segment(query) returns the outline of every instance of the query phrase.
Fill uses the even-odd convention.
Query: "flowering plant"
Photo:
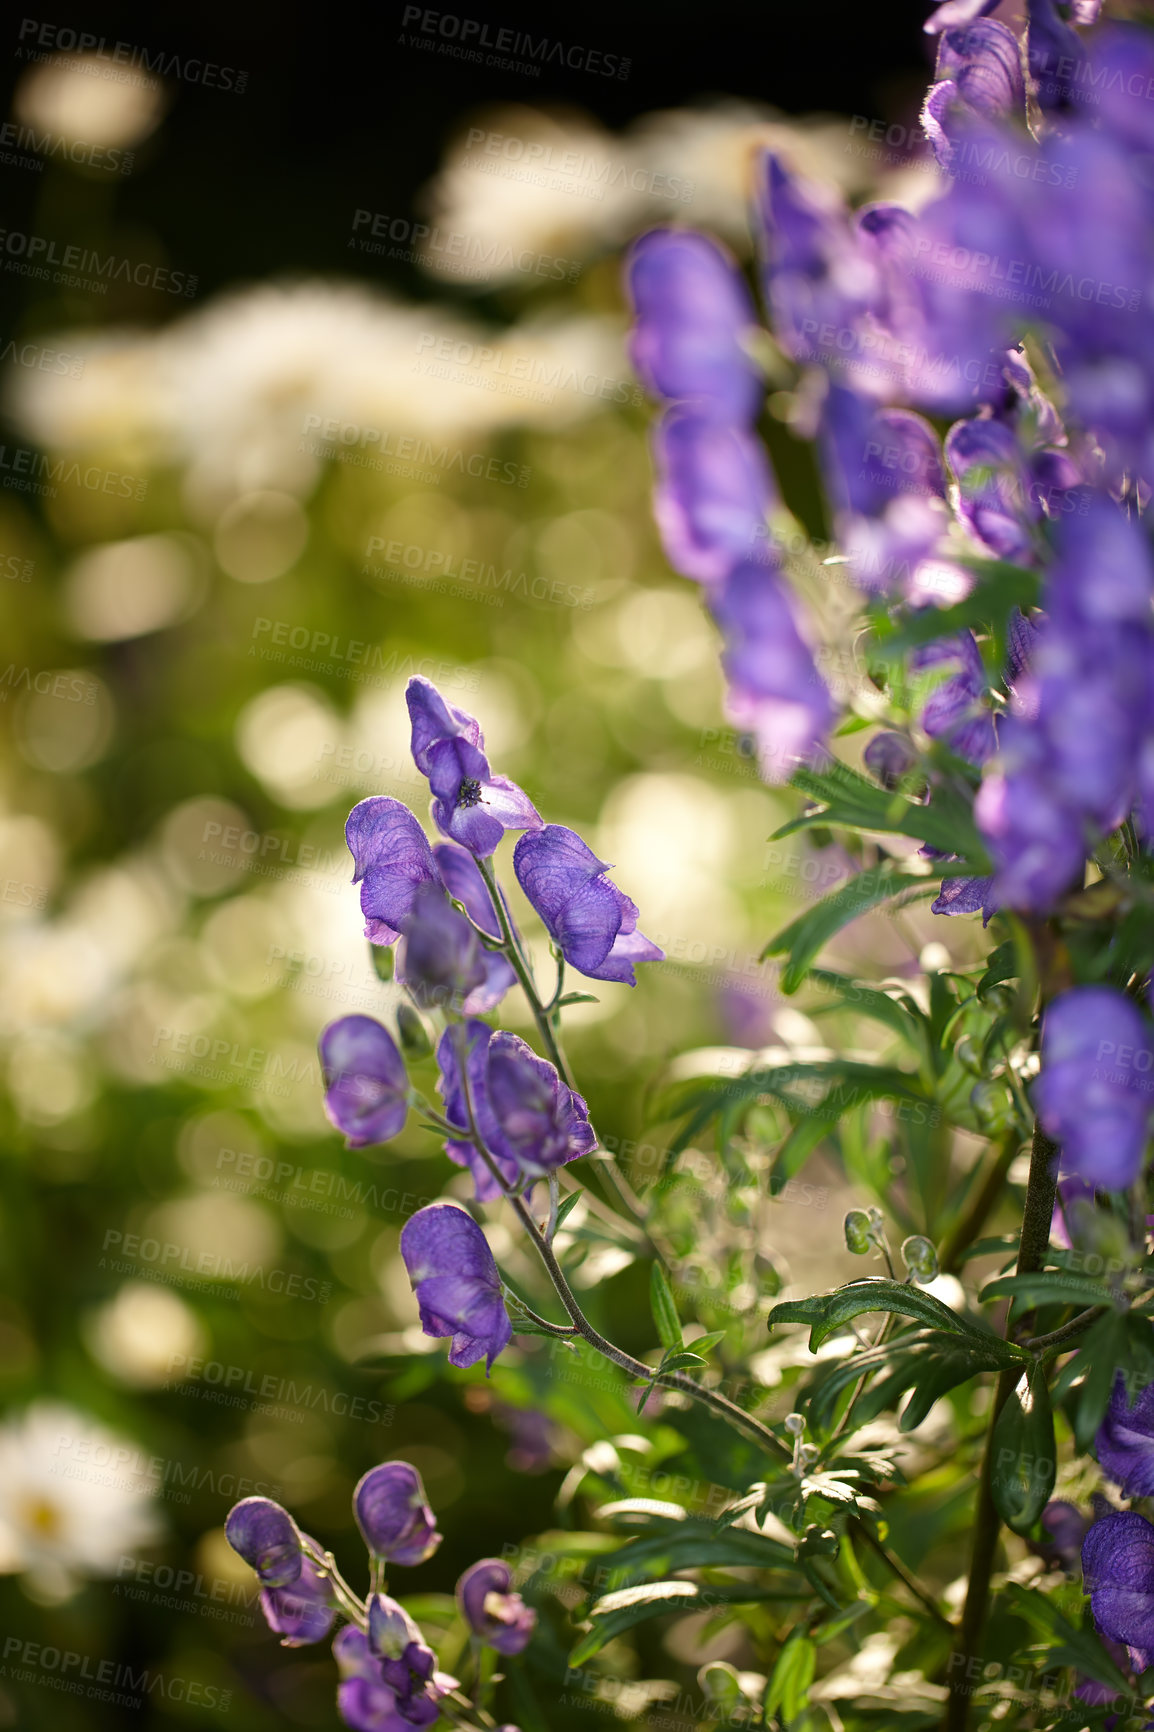
[[[1099,23],[1092,1],[1031,0],[1024,41],[983,0],[947,0],[926,25],[940,39],[923,123],[942,172],[939,194],[918,212],[877,203],[852,212],[767,151],[757,165],[754,214],[761,249],[764,329],[737,261],[710,235],[664,227],[642,236],[626,262],[636,372],[660,407],[654,428],[655,516],[670,564],[699,585],[722,640],[729,719],[753,743],[765,779],[796,791],[800,813],[779,834],[839,834],[854,869],[845,882],[768,941],[811,1016],[867,1018],[880,1032],[870,1050],[683,1055],[650,1091],[650,1120],[668,1128],[664,1168],[644,1198],[599,1138],[561,1041],[568,969],[614,990],[662,952],[638,928],[642,915],[577,834],[491,768],[478,720],[453,706],[426,679],[409,683],[413,762],[430,783],[434,844],[397,799],[360,802],[346,828],[369,938],[410,999],[395,1034],[375,1018],[343,1017],[321,1039],[327,1113],[354,1147],[395,1137],[413,1110],[467,1173],[473,1197],[420,1208],[404,1225],[401,1250],[426,1336],[449,1340],[449,1364],[487,1376],[513,1342],[527,1363],[534,1354],[585,1355],[611,1397],[561,1495],[572,1558],[586,1593],[567,1629],[567,1686],[597,1696],[620,1637],[671,1614],[701,1614],[701,1722],[816,1729],[881,1725],[900,1710],[922,1726],[1144,1724],[1154,1691],[1154,1331],[1146,1149],[1154,1100],[1154,564],[1144,517],[1154,479],[1154,34],[1135,24]],[[250,1498],[232,1513],[229,1539],[259,1574],[266,1617],[287,1643],[334,1638],[345,1723],[368,1729],[493,1724],[488,1693],[506,1674],[525,1719],[537,1713],[514,1667],[478,1660],[468,1692],[384,1586],[383,1564],[422,1561],[438,1541],[418,1475],[402,1461],[375,1468],[357,1488],[357,1518],[371,1555],[370,1593],[362,1599],[280,1506]],[[758,1289],[776,1298],[756,1237],[757,1205],[793,1182],[811,1157],[835,1159],[873,1203],[846,1215],[844,1248],[885,1270],[758,1308]],[[824,948],[870,910],[930,904],[949,920],[980,917],[989,951],[976,967],[922,951],[922,974],[874,986],[817,963]],[[460,1624],[478,1651],[525,1665],[533,1653],[534,1617],[504,1560],[473,1564],[457,1585]],[[572,1277],[593,1241],[649,1271],[654,1346],[645,1358],[595,1325]],[[838,552],[823,567],[788,553],[794,521],[774,471],[792,475],[808,440],[825,483]],[[512,869],[557,965],[552,993],[543,993],[494,857],[513,830]],[[861,678],[834,692],[823,676],[819,635],[853,635]],[[720,1196],[692,1189],[682,1159],[712,1137]],[[485,1020],[518,988],[537,1044]],[[673,1498],[631,1495],[666,1460],[694,1472],[666,1474]],[[438,1105],[408,1080],[411,1065],[435,1062]],[[848,576],[853,603],[830,606],[817,580]],[[709,1240],[721,1295],[694,1279]],[[580,1530],[578,1497],[609,1495]]]

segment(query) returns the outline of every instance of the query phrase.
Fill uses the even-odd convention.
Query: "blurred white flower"
[[[139,1387],[156,1387],[170,1380],[180,1381],[179,1367],[206,1348],[206,1335],[194,1311],[179,1296],[167,1288],[143,1282],[127,1281],[113,1299],[86,1317],[83,1331],[90,1351],[103,1368],[123,1383]]]
[[[162,1527],[153,1500],[161,1482],[149,1473],[149,1456],[131,1442],[75,1408],[52,1401],[38,1401],[0,1427],[0,1573],[25,1575],[34,1594],[44,1601],[61,1601],[77,1590],[82,1577],[112,1575],[122,1554],[156,1542]]]
[[[47,64],[34,66],[22,78],[15,93],[13,107],[17,119],[33,127],[87,145],[109,148],[132,146],[151,135],[169,105],[165,88],[157,79],[118,77],[116,64],[98,54],[59,55]]]

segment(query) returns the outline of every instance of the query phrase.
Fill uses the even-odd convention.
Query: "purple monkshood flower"
[[[843,372],[864,360],[860,349],[846,358],[844,333],[850,332],[876,297],[879,280],[875,262],[859,242],[838,194],[825,185],[795,177],[780,157],[766,151],[756,172],[756,202],[764,237],[763,258],[766,299],[771,310],[774,335],[783,348],[798,362],[817,362]]]
[[[514,851],[514,870],[523,891],[570,966],[590,978],[635,985],[634,963],[663,959],[664,953],[637,930],[638,908],[606,877],[609,866],[599,860],[575,832],[562,825],[550,824],[521,838]]]
[[[449,1363],[463,1369],[485,1357],[487,1369],[513,1336],[504,1302],[499,1272],[482,1230],[463,1209],[441,1201],[419,1210],[403,1227],[399,1247],[416,1294],[423,1331],[433,1337],[451,1337]]]
[[[994,10],[1000,0],[943,0],[926,21],[923,27],[926,33],[935,34],[947,29],[968,24]]]
[[[485,1013],[497,1006],[516,977],[508,959],[487,949],[466,917],[453,908],[439,885],[425,884],[418,887],[398,955],[396,976],[422,1007],[448,1006],[467,1014]]]
[[[262,1611],[271,1630],[282,1637],[281,1646],[296,1647],[320,1641],[327,1636],[337,1615],[337,1607],[330,1580],[320,1574],[308,1556],[302,1559],[301,1575],[288,1587],[263,1588],[259,1597]]]
[[[510,1593],[512,1575],[508,1563],[494,1559],[482,1559],[465,1571],[457,1583],[456,1596],[463,1617],[470,1629],[484,1643],[507,1657],[521,1652],[529,1642],[537,1621],[537,1612],[526,1606],[520,1594]]]
[[[1107,1410],[1096,1436],[1094,1452],[1105,1473],[1119,1485],[1124,1495],[1132,1498],[1154,1495],[1154,1382],[1140,1390],[1132,1403],[1128,1400],[1126,1379],[1118,1371]],[[1151,1643],[1154,1647],[1154,1625],[1151,1626]]]
[[[355,1148],[390,1141],[401,1132],[407,1115],[408,1079],[398,1047],[389,1032],[371,1017],[354,1013],[328,1025],[320,1037],[319,1050],[325,1089],[324,1110],[331,1123],[346,1136],[347,1146]]]
[[[883,787],[890,791],[896,789],[918,760],[916,752],[909,740],[894,732],[884,731],[870,739],[863,753],[863,762]]]
[[[425,1683],[412,1684],[407,1692],[397,1692],[386,1682],[381,1659],[373,1652],[369,1637],[356,1626],[346,1625],[338,1633],[333,1642],[333,1653],[342,1679],[338,1687],[338,1709],[345,1724],[355,1732],[410,1732],[413,1727],[424,1728],[433,1725],[439,1716],[438,1700],[456,1686],[457,1681],[435,1670]]]
[[[1095,1622],[1102,1635],[1141,1651],[1149,1647],[1154,1629],[1154,1527],[1136,1511],[1109,1514],[1092,1526],[1082,1545],[1083,1588],[1089,1593]]]
[[[1055,1500],[1046,1505],[1039,1519],[1047,1537],[1042,1541],[1027,1540],[1028,1548],[1052,1567],[1060,1568],[1072,1575],[1080,1556],[1082,1544],[1093,1518],[1066,1501]]]
[[[368,1639],[370,1651],[378,1661],[383,1682],[395,1694],[398,1712],[414,1726],[430,1725],[437,1716],[437,1688],[430,1688],[434,1678],[436,1659],[416,1623],[400,1604],[386,1595],[375,1592],[368,1600]]]
[[[1104,1190],[1123,1190],[1135,1183],[1142,1169],[1151,1103],[1148,1090],[1154,1039],[1146,1019],[1129,998],[1111,987],[1089,986],[1073,988],[1056,999],[1046,1010],[1042,1032],[1041,1071],[1034,1088],[1042,1128],[1062,1149],[1062,1173],[1075,1175]]]
[[[478,857],[491,856],[506,830],[531,830],[541,827],[541,818],[524,792],[506,776],[493,774],[484,751],[483,735],[476,719],[448,704],[430,681],[416,675],[407,683],[406,698],[412,724],[411,752],[418,769],[428,778],[432,795],[432,815],[440,831]]]
[[[950,168],[954,154],[953,111],[960,109],[992,118],[1025,116],[1025,88],[1018,42],[1010,30],[998,22],[984,18],[944,32],[940,39],[935,81],[926,98],[922,120],[939,165]]]
[[[797,627],[790,593],[768,568],[747,562],[735,568],[712,595],[709,608],[726,641],[722,661],[728,684],[725,714],[737,729],[755,738],[761,775],[770,783],[785,782],[801,762],[811,761],[821,753],[834,713],[832,698]]]
[[[964,631],[918,648],[910,658],[910,669],[916,672],[945,665],[952,669],[950,676],[934,689],[923,707],[921,725],[930,737],[943,739],[950,749],[975,766],[983,764],[995,752],[996,740],[993,717],[987,701],[989,683],[976,641],[971,631]]]
[[[946,486],[938,435],[924,418],[903,409],[882,409],[843,384],[831,384],[822,409],[820,449],[828,486],[836,507],[838,536],[856,583],[870,593],[914,589],[918,568],[935,550],[948,524]]]
[[[771,563],[766,519],[776,500],[776,491],[761,442],[740,425],[722,423],[692,407],[677,406],[667,412],[654,428],[652,442],[659,477],[654,497],[654,514],[668,561],[682,576],[707,583],[719,581],[740,561],[761,556],[761,563]]]
[[[1029,563],[1032,551],[1032,530],[1041,513],[1015,432],[1002,420],[984,417],[959,421],[950,428],[945,441],[946,456],[958,486],[958,515],[976,538],[999,559]]]
[[[302,1573],[303,1556],[300,1532],[289,1513],[272,1499],[254,1496],[242,1500],[231,1508],[225,1524],[225,1536],[230,1545],[256,1572],[264,1588],[282,1588],[296,1582]]]
[[[366,920],[365,935],[373,943],[388,947],[397,941],[410,914],[417,889],[425,883],[438,884],[442,879],[430,844],[413,812],[400,801],[387,796],[374,796],[359,802],[350,814],[345,829],[346,841],[354,860],[354,883],[361,883],[360,902]]]
[[[442,1542],[419,1472],[407,1461],[393,1460],[371,1469],[358,1482],[353,1495],[353,1508],[356,1521],[370,1553],[388,1562],[405,1566],[415,1566],[427,1560]]]
[[[449,1121],[462,1127],[463,1137],[445,1144],[451,1158],[472,1170],[478,1200],[492,1200],[503,1192],[468,1133],[469,1115],[462,1082],[461,1053],[464,1048],[465,1075],[478,1131],[507,1185],[548,1176],[558,1167],[591,1152],[597,1146],[584,1099],[563,1084],[554,1066],[536,1054],[520,1037],[506,1030],[495,1032],[484,1022],[473,1020],[446,1028],[436,1052],[441,1073],[438,1085]]]
[[[930,906],[930,911],[935,914],[948,916],[981,913],[984,928],[999,906],[992,896],[993,876],[943,879],[939,893]]]
[[[742,340],[759,324],[751,299],[735,260],[716,240],[691,230],[659,228],[639,237],[626,258],[626,283],[636,320],[630,340],[631,361],[647,389],[658,398],[691,405],[698,413],[729,425],[752,425],[764,394],[761,378]]]
[[[1059,1180],[1051,1224],[1050,1237],[1052,1243],[1064,1249],[1073,1248],[1085,1223],[1092,1217],[1095,1206],[1095,1186],[1082,1178],[1071,1176]]]

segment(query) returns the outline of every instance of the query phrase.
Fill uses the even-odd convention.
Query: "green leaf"
[[[884,1311],[906,1316],[926,1327],[979,1342],[991,1354],[1000,1351],[1007,1356],[1006,1363],[1024,1363],[1026,1354],[1009,1343],[996,1344],[999,1339],[981,1325],[961,1317],[925,1290],[884,1277],[864,1277],[826,1294],[779,1304],[770,1311],[768,1321],[770,1328],[785,1322],[811,1324],[810,1351],[815,1350],[859,1315],[875,1311]]]
[[[1057,1607],[1041,1593],[1011,1581],[1003,1589],[1015,1611],[1046,1643],[1049,1650],[1047,1669],[1055,1665],[1070,1665],[1121,1694],[1129,1696],[1131,1687],[1092,1631],[1075,1627],[1068,1622]]]
[[[846,925],[905,890],[926,887],[926,878],[902,872],[890,861],[862,873],[823,898],[769,941],[762,953],[762,960],[770,956],[787,955],[789,960],[781,971],[780,982],[783,991],[790,994],[801,985],[812,962],[828,941]]]
[[[705,1586],[691,1581],[671,1580],[640,1584],[603,1597],[592,1609],[593,1628],[585,1634],[570,1653],[569,1666],[576,1667],[582,1665],[614,1638],[639,1623],[660,1615],[701,1610],[732,1604],[749,1603],[778,1597],[776,1593],[744,1583]]]
[[[583,1193],[579,1190],[574,1192],[560,1203],[556,1217],[555,1230],[559,1230],[569,1215],[583,1198]]]
[[[1011,1391],[998,1416],[991,1439],[993,1452],[991,1490],[997,1512],[1012,1530],[1024,1534],[1033,1527],[1052,1494],[1056,1473],[1056,1454],[1053,1417],[1044,1366],[1036,1363]]]
[[[1017,976],[1018,966],[1015,942],[1011,939],[998,945],[987,959],[987,966],[976,987],[977,996],[982,999],[990,988]]]
[[[789,784],[822,806],[775,831],[774,840],[801,828],[826,825],[867,832],[903,834],[936,847],[944,853],[961,855],[965,863],[950,867],[951,873],[969,870],[979,873],[989,870],[988,856],[972,819],[969,803],[947,784],[936,786],[929,806],[912,801],[900,792],[889,793],[838,761],[821,772],[803,768],[796,770]]]
[[[651,1309],[658,1336],[664,1348],[670,1352],[682,1350],[684,1346],[681,1326],[674,1297],[665,1270],[659,1262],[655,1261],[651,1264],[650,1283],[650,1297]]]
[[[724,1329],[701,1335],[687,1344],[694,1352],[703,1355],[707,1354],[725,1337],[726,1331]]]
[[[882,614],[875,603],[875,629],[877,647],[887,660],[903,657],[908,649],[977,626],[991,626],[998,641],[995,664],[1000,671],[1004,660],[1006,623],[1013,608],[1036,605],[1039,593],[1039,574],[1006,561],[968,557],[960,562],[978,579],[968,596],[946,608],[930,606],[907,612],[895,626],[888,613]]]
[[[394,977],[395,960],[393,948],[369,943],[369,951],[371,964],[378,979],[387,983],[392,981]]]
[[[781,1650],[769,1680],[765,1696],[765,1715],[767,1723],[775,1714],[780,1714],[782,1721],[787,1725],[798,1716],[806,1704],[807,1695],[814,1676],[816,1660],[816,1645],[811,1639],[795,1630],[787,1640]]]
[[[1075,1441],[1080,1452],[1091,1449],[1111,1396],[1117,1370],[1124,1364],[1128,1318],[1116,1313],[1109,1313],[1094,1324],[1078,1344],[1080,1349],[1074,1364],[1084,1366],[1085,1374],[1076,1392],[1077,1404],[1074,1423]]]
[[[706,1359],[697,1352],[686,1349],[681,1349],[670,1352],[664,1356],[658,1369],[662,1372],[669,1372],[686,1369],[694,1369],[706,1365]]]
[[[1120,1296],[1104,1284],[1089,1277],[1067,1272],[1046,1270],[1030,1274],[1001,1276],[986,1285],[979,1295],[981,1302],[1010,1295],[1026,1307],[1051,1304],[1095,1306],[1102,1305],[1119,1310],[1121,1303]]]
[[[599,999],[594,995],[582,992],[570,992],[561,997],[557,1002],[557,1009],[581,1003],[600,1003]]]
[[[919,1052],[923,1049],[923,1033],[927,1019],[914,1000],[904,992],[897,996],[859,983],[845,975],[821,969],[812,969],[809,974],[810,983],[838,995],[835,1004],[814,1006],[807,1013],[812,1017],[828,1014],[843,1008],[851,1008],[856,1012],[882,1024],[907,1041]]]

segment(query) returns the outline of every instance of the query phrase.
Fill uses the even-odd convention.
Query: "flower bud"
[[[473,1633],[484,1643],[505,1655],[518,1654],[529,1642],[537,1620],[535,1611],[526,1606],[520,1595],[509,1592],[512,1578],[508,1564],[500,1560],[483,1559],[466,1570],[457,1583],[457,1600],[465,1621]]]
[[[871,1248],[872,1243],[870,1218],[863,1209],[853,1209],[846,1214],[844,1222],[845,1241],[848,1250],[857,1255],[866,1254]]]
[[[432,1043],[422,1018],[412,1005],[402,1002],[397,1009],[397,1026],[401,1048],[412,1060],[426,1057],[432,1051]]]
[[[962,1067],[974,1076],[981,1076],[983,1072],[982,1058],[975,1041],[971,1035],[963,1035],[957,1042],[955,1046],[955,1054]]]
[[[384,1463],[365,1474],[354,1489],[353,1506],[357,1524],[371,1553],[390,1562],[407,1566],[423,1563],[439,1546],[441,1539],[418,1472],[410,1463],[398,1460]]]
[[[795,1438],[801,1436],[806,1428],[806,1420],[801,1414],[794,1412],[786,1416],[783,1422],[785,1429]]]
[[[302,1574],[302,1554],[301,1537],[293,1519],[283,1507],[268,1498],[254,1496],[244,1499],[232,1508],[225,1523],[225,1535],[229,1544],[257,1573],[264,1588],[279,1588],[295,1583]]]
[[[919,1235],[914,1235],[907,1238],[902,1244],[901,1251],[907,1270],[917,1283],[926,1284],[936,1279],[939,1272],[938,1257],[933,1243],[926,1237]]]
[[[992,1081],[978,1082],[971,1091],[970,1101],[980,1125],[987,1134],[996,1135],[1009,1128],[1013,1121],[1012,1104],[1004,1086]]]

